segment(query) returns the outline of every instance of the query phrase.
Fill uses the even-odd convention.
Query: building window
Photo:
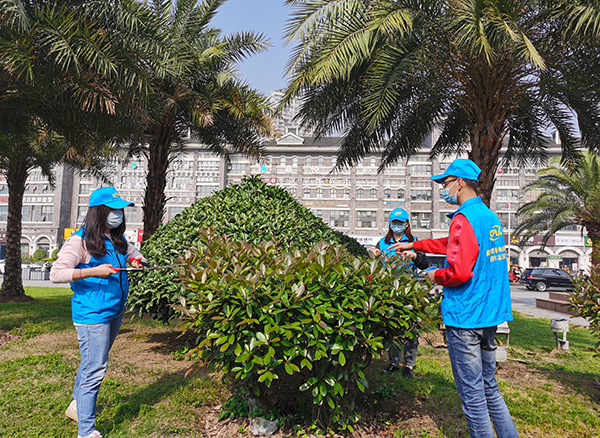
[[[564,227],[559,230],[560,231],[581,231],[581,227],[578,225],[570,225],[565,227]],[[511,224],[512,226],[512,223]]]
[[[357,198],[359,199],[363,199],[364,197],[364,189],[362,188],[358,188],[357,191]]]
[[[40,221],[45,222],[51,222],[53,221],[53,217],[54,207],[52,206],[42,206],[41,209],[41,214]]]
[[[528,202],[532,202],[537,201],[540,195],[544,194],[544,190],[540,189],[530,189],[526,191],[525,196],[525,200]]]
[[[310,192],[310,188],[304,188],[303,193],[303,198],[310,198],[311,193]]]
[[[316,198],[323,198],[323,189],[319,187],[318,189],[317,187],[316,194]]]
[[[397,190],[397,199],[404,199],[405,194],[404,193],[404,189],[401,188]]]
[[[377,197],[377,190],[376,188],[372,188],[370,191],[370,198],[372,199],[376,199]]]
[[[124,212],[125,220],[127,224],[133,223],[137,223],[138,221],[137,212],[137,208],[134,206],[129,206],[124,208]]]
[[[315,216],[321,218],[322,220],[322,212],[323,214],[322,210],[316,210],[310,209],[310,210]]]
[[[79,186],[79,194],[82,195],[89,195],[91,192],[91,184],[84,183],[80,183]]]
[[[29,207],[31,207],[27,205],[23,205],[22,208],[22,221],[25,222],[30,221],[29,214]]]
[[[316,164],[320,167],[323,167],[324,165],[324,159],[321,157],[319,157],[317,161],[318,164]]]
[[[232,163],[230,173],[233,174],[238,175],[242,175],[246,173],[246,164],[244,163]]]
[[[305,166],[309,167],[312,166],[312,159],[311,157],[307,157],[305,160]]]
[[[201,185],[196,187],[196,194],[198,198],[208,197],[209,196],[214,192],[219,190],[219,186],[209,185]]]
[[[180,206],[176,206],[174,207],[169,207],[169,220],[171,220],[175,218],[176,216],[184,211],[186,207]]]
[[[336,198],[337,194],[337,192],[336,188],[331,188],[330,191],[330,198]]]
[[[377,213],[376,211],[357,211],[357,227],[362,228],[375,228],[377,227],[376,223]]]
[[[430,190],[411,190],[411,200],[419,202],[419,201],[423,202],[424,201],[426,202],[431,201],[432,191]]]
[[[449,229],[452,219],[451,219],[446,215],[449,213],[444,212],[440,212],[440,228],[443,229]]]
[[[345,199],[349,199],[350,197],[350,190],[349,188],[345,188],[343,192],[343,198]]]
[[[9,193],[8,189],[8,185],[6,184],[4,185],[0,185],[0,194],[7,194]]]
[[[508,213],[498,213],[497,216],[498,216],[503,229],[507,230],[509,229],[508,222]],[[510,229],[514,229],[518,224],[517,216],[516,213],[511,213],[510,216]]]
[[[332,161],[332,167],[335,167],[337,163],[337,157],[332,157],[331,163]]]
[[[520,185],[518,180],[507,179],[507,180],[498,179],[497,184],[499,186],[510,186],[519,187]]]
[[[432,167],[431,165],[424,165],[418,164],[420,165],[411,165],[411,174],[414,175],[430,176]]]
[[[42,186],[42,193],[45,194],[54,193],[54,189],[48,184],[46,184]]]
[[[411,227],[419,229],[429,229],[431,220],[431,213],[419,212],[412,212],[411,215]]]
[[[297,191],[296,187],[290,187],[288,188],[287,189],[287,190],[291,195],[295,197],[296,195],[296,191]]]
[[[350,227],[349,226],[349,210],[332,210],[330,213],[330,227],[346,228]]]
[[[198,161],[198,171],[203,172],[214,172],[218,173],[219,172],[220,162],[218,161]]]
[[[298,159],[297,157],[293,157],[292,160],[292,165],[293,167],[297,167],[298,165]]]
[[[391,197],[391,189],[387,188],[388,189],[384,189],[384,198],[386,199],[390,199]]]
[[[283,156],[280,160],[280,165],[282,166],[286,166],[286,158],[284,157]]]
[[[77,224],[83,224],[85,221],[87,213],[88,207],[86,206],[78,206],[78,211]]]
[[[518,197],[519,191],[518,189],[498,189],[497,192],[497,201],[505,202],[514,201],[518,201]]]
[[[376,158],[372,157],[370,159],[370,167],[375,167],[376,165]]]
[[[0,208],[0,222],[5,222],[7,221],[8,213],[8,206],[6,205],[1,205]]]

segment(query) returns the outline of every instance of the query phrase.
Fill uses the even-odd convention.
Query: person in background
[[[404,209],[397,208],[390,213],[389,222],[389,228],[386,236],[382,237],[375,247],[375,255],[382,253],[384,257],[391,257],[396,256],[396,252],[391,246],[398,242],[413,242],[415,239],[411,233],[408,213]],[[418,349],[418,337],[406,340],[403,347],[404,353],[404,363],[403,376],[410,379],[414,377],[414,373],[413,369],[416,364]],[[413,270],[420,269],[425,269],[429,266],[429,262],[427,258],[424,254],[411,251],[406,251],[402,255],[411,258],[411,267]],[[385,374],[390,374],[400,370],[401,358],[400,352],[398,348],[394,346],[389,352],[390,365],[382,372]]]
[[[423,240],[412,242],[401,242],[391,246],[397,250],[412,250],[438,254],[446,254],[446,267],[428,272],[430,279],[444,286],[442,305],[442,315],[445,326],[449,355],[458,392],[461,398],[471,437],[484,438],[495,438],[494,428],[498,438],[515,438],[519,435],[495,379],[496,367],[496,346],[494,342],[497,325],[512,320],[511,300],[508,276],[507,256],[503,231],[499,219],[483,202],[477,193],[477,185],[481,169],[471,160],[457,159],[447,169],[445,173],[430,178],[443,186],[442,196],[447,203],[460,206],[456,211],[448,215],[452,219],[448,238]]]
[[[114,187],[104,187],[96,190],[91,194],[86,219],[82,228],[69,237],[59,252],[58,258],[51,268],[50,278],[53,283],[63,283],[70,282],[74,294],[72,298],[72,318],[77,331],[81,358],[81,362],[75,381],[72,401],[64,415],[78,422],[78,438],[103,438],[95,426],[96,406],[99,389],[107,369],[109,352],[121,326],[129,287],[127,273],[118,271],[118,267],[124,267],[129,259],[134,267],[139,267],[144,258],[123,236],[126,227],[123,208],[135,205],[122,199]]]

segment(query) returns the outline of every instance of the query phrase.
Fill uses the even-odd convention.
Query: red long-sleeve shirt
[[[435,281],[442,286],[455,287],[469,280],[473,275],[473,269],[479,253],[479,245],[472,226],[463,214],[458,213],[452,220],[449,231],[449,237],[438,239],[426,239],[413,242],[413,249],[417,251],[435,254],[445,254],[449,267],[435,270]]]

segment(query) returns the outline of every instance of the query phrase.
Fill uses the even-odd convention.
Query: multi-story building
[[[294,119],[300,111],[301,103],[301,99],[297,98],[294,98],[279,112],[274,116],[274,127],[278,135],[283,135],[287,133],[292,133],[296,135],[309,137],[313,135],[313,130],[301,126],[299,120]],[[267,98],[274,112],[277,109],[285,94],[284,90],[277,90],[267,94]]]
[[[166,192],[168,200],[164,222],[168,221],[197,200],[240,180],[246,175],[258,175],[268,184],[277,185],[289,191],[296,199],[333,228],[346,233],[366,245],[373,245],[387,232],[389,212],[398,207],[406,209],[410,214],[413,234],[421,239],[447,236],[450,221],[446,215],[457,208],[446,203],[440,196],[440,187],[429,179],[431,175],[442,173],[455,157],[430,161],[429,154],[435,136],[429,139],[419,153],[407,160],[402,160],[379,173],[380,156],[372,153],[350,169],[334,171],[341,138],[332,137],[319,140],[290,133],[264,144],[269,156],[262,164],[239,154],[233,154],[229,163],[207,151],[202,145],[190,140],[187,152],[170,167]],[[521,205],[536,198],[538,193],[523,188],[536,179],[537,168],[502,167],[498,169],[497,179],[490,206],[498,215],[504,227],[512,264],[522,266],[560,266],[570,269],[588,269],[591,249],[578,226],[564,229],[551,238],[545,247],[541,247],[541,237],[535,237],[520,248],[512,232],[518,223],[516,212]],[[94,188],[105,185],[88,173],[75,173],[68,168],[60,167],[56,171],[56,190],[52,190],[40,174],[34,172],[30,175],[23,211],[23,251],[31,252],[40,247],[50,251],[60,246],[65,232],[81,225],[85,217],[89,195]],[[112,182],[123,197],[137,204],[125,210],[128,227],[128,240],[135,242],[141,238],[143,193],[145,185],[146,162],[141,159],[132,161],[116,160]],[[0,199],[0,229],[6,218],[7,190],[0,185],[5,197]],[[560,146],[553,142],[549,155],[560,155]],[[443,258],[433,258],[435,264],[442,264]]]

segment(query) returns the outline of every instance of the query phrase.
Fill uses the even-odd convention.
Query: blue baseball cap
[[[93,207],[97,206],[104,205],[112,209],[120,209],[124,208],[128,206],[134,206],[134,203],[123,200],[120,196],[117,191],[114,187],[102,187],[94,190],[90,196],[89,200],[88,207]]]
[[[439,184],[440,184],[449,176],[454,176],[459,178],[473,180],[478,181],[481,170],[473,161],[466,159],[455,159],[446,170],[444,174],[436,175],[429,178]]]
[[[395,220],[399,220],[403,222],[405,222],[409,220],[409,215],[404,209],[398,208],[396,209],[395,209],[390,213],[389,220],[390,223]]]

